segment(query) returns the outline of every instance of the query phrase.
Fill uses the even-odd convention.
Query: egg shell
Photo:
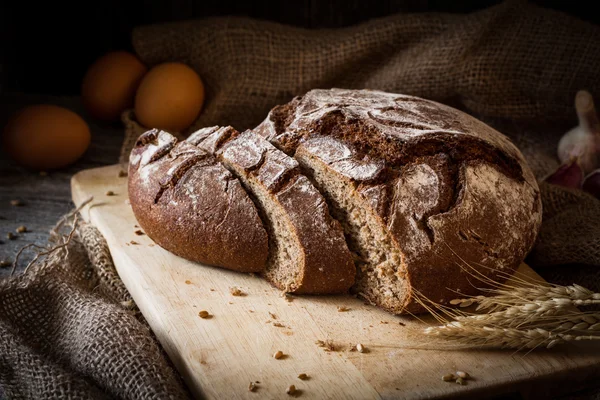
[[[192,124],[198,117],[203,107],[205,95],[204,85],[198,74],[186,64],[175,62],[168,62],[152,67],[144,77],[138,88],[135,99],[135,114],[139,123],[148,128],[157,128],[172,132],[182,132]]]
[[[98,59],[88,68],[82,82],[81,93],[83,103],[88,113],[96,119],[107,121],[117,121],[124,110],[134,107],[133,106],[136,91],[148,68],[133,54],[123,51],[109,52]]]
[[[2,140],[4,151],[19,164],[25,167],[38,170],[47,170],[65,167],[73,163],[81,157],[89,146],[91,139],[90,129],[86,122],[76,113],[68,109],[54,105],[41,104],[26,107],[20,110],[13,115],[5,127]]]

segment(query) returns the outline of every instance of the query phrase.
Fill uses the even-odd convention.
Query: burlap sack
[[[71,216],[67,230],[53,232],[49,248],[57,248],[26,274],[0,282],[0,386],[7,399],[108,399],[112,398],[135,399],[185,399],[190,397],[145,322],[136,318],[136,307],[116,272],[106,243],[97,229],[83,222],[74,221]]]
[[[371,88],[426,97],[466,110],[510,136],[523,152],[539,179],[556,167],[555,145],[566,128],[576,123],[573,102],[576,91],[585,88],[598,95],[600,68],[600,29],[570,17],[520,2],[510,2],[468,15],[417,14],[392,16],[345,29],[312,31],[242,18],[217,18],[138,28],[132,38],[136,52],[149,66],[164,61],[183,61],[196,69],[208,87],[205,110],[190,130],[215,124],[232,125],[239,129],[251,128],[263,119],[270,108],[316,87]],[[119,281],[102,238],[94,228],[80,223],[69,244],[23,276],[0,283],[0,386],[8,398],[186,398],[186,392],[144,323],[136,318],[124,286]],[[536,266],[578,263],[600,265],[600,202],[583,193],[543,184],[544,222],[539,242],[527,261]],[[138,125],[132,112],[124,114],[126,133],[121,160],[126,163],[133,141],[146,129]],[[584,284],[598,291],[598,285],[588,275]],[[65,235],[56,235],[58,242],[66,240]]]

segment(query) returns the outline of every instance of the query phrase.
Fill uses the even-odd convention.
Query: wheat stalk
[[[600,293],[596,293],[580,285],[574,284],[567,286],[553,285],[534,278],[499,272],[481,264],[476,268],[466,262],[448,246],[449,249],[459,261],[457,265],[466,273],[492,289],[478,288],[483,295],[454,299],[449,302],[451,307],[435,303],[413,288],[414,297],[438,322],[440,326],[431,326],[418,330],[417,338],[427,348],[443,347],[453,349],[488,348],[514,349],[519,350],[524,349],[549,348],[572,341],[599,340],[600,336],[593,333],[600,332],[600,312],[582,311],[577,308],[600,304]],[[507,281],[501,284],[480,271],[487,268]],[[471,305],[476,305],[475,313],[468,311]]]
[[[426,337],[438,340],[452,348],[471,348],[526,349],[547,348],[573,341],[600,339],[600,335],[586,334],[600,332],[600,313],[580,311],[577,307],[600,304],[600,293],[596,293],[582,286],[575,284],[569,286],[545,285],[521,281],[519,286],[499,285],[493,289],[486,289],[488,296],[481,295],[468,298],[452,299],[450,304],[459,308],[453,309],[439,305],[426,305],[427,309],[436,317],[440,325],[427,327],[423,331]],[[473,305],[477,305],[475,314],[464,309]]]
[[[569,286],[534,286],[518,287],[507,289],[487,289],[494,296],[475,296],[470,298],[454,299],[449,303],[461,307],[467,307],[478,303],[477,310],[488,310],[492,312],[507,307],[534,302],[539,303],[548,301],[552,301],[557,305],[565,306],[570,305],[583,305],[600,304],[600,293],[595,293],[588,289],[576,284]]]
[[[541,328],[520,330],[522,329],[502,328],[498,328],[486,326],[477,327],[455,321],[441,326],[429,327],[424,330],[424,333],[429,336],[439,338],[463,348],[530,349],[534,349],[540,347],[551,348],[557,345],[571,341],[590,340],[600,340],[600,336],[590,335],[576,335],[556,333]]]

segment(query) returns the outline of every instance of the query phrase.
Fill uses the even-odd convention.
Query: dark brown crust
[[[264,275],[272,284],[281,289],[299,294],[322,294],[347,292],[354,282],[355,270],[352,256],[347,246],[341,225],[330,216],[328,207],[323,197],[305,176],[301,175],[297,162],[273,146],[262,137],[252,132],[248,131],[228,142],[217,153],[220,160],[226,165],[233,165],[235,170],[258,183],[269,193],[273,202],[282,209],[302,252],[298,260],[299,278],[290,286]]]
[[[501,282],[517,268],[534,244],[541,222],[541,204],[536,180],[519,151],[507,138],[483,123],[459,111],[428,100],[376,91],[331,89],[311,91],[283,106],[275,108],[255,130],[292,156],[298,151],[307,151],[318,157],[343,179],[356,182],[356,195],[366,200],[391,234],[402,253],[404,265],[399,267],[413,290],[405,299],[379,305],[395,313],[424,311],[413,296],[417,294],[446,305],[450,299],[463,295],[480,293],[479,288],[489,286],[466,272],[489,277]]]
[[[268,237],[254,205],[238,181],[209,153],[186,142],[177,143],[177,139],[165,131],[151,130],[140,136],[131,154],[129,169],[129,199],[135,216],[147,235],[163,248],[177,255],[189,260],[243,272],[260,272],[264,268],[268,253]]]

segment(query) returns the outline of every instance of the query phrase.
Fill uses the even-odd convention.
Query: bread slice
[[[255,206],[237,179],[208,152],[186,142],[178,142],[176,138],[167,132],[153,129],[141,135],[131,153],[128,178],[129,200],[136,219],[147,235],[163,248],[188,260],[244,272],[259,272],[263,270],[268,254],[268,238]]]
[[[322,195],[300,171],[298,163],[263,138],[250,131],[239,134],[231,127],[220,128],[212,127],[194,133],[188,140],[200,147],[216,152],[217,157],[242,183],[255,202],[269,233],[269,255],[263,275],[273,285],[287,292],[309,294],[346,293],[354,283],[355,271],[352,255],[347,246],[341,225],[330,216],[328,207]]]
[[[482,288],[489,288],[492,281],[502,283],[513,273],[534,245],[541,223],[542,210],[539,187],[523,156],[510,140],[487,125],[460,111],[426,99],[372,90],[316,89],[273,109],[269,116],[254,130],[301,163],[303,171],[327,199],[333,214],[344,226],[350,248],[357,255],[357,279],[352,290],[378,306],[396,314],[424,312],[429,302],[448,305],[453,298],[482,294]]]
[[[382,170],[382,163],[365,161],[351,165],[352,161],[348,159],[349,149],[341,143],[330,137],[323,137],[310,139],[299,145],[294,157],[302,166],[304,171],[326,198],[331,207],[333,216],[342,224],[351,250],[356,253],[356,284],[352,290],[371,302],[389,310],[399,311],[407,303],[410,296],[410,284],[400,272],[406,269],[403,263],[403,255],[399,245],[389,231],[377,210],[383,206],[377,201],[384,198],[382,191],[385,187],[378,185],[360,186],[360,180],[373,180]],[[346,165],[341,169],[330,166],[344,160]],[[367,197],[363,195],[365,191],[372,195]]]

